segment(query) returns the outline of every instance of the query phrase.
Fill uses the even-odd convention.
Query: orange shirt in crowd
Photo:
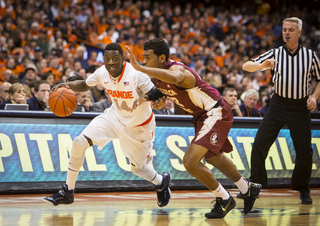
[[[99,43],[103,43],[103,44],[107,45],[111,43],[112,43],[112,42],[108,35],[105,35],[104,38],[98,41]]]
[[[80,45],[76,43],[74,47],[70,47],[70,43],[66,43],[68,44],[63,47],[64,48],[68,48],[70,51],[70,53],[75,54],[76,54],[76,51],[79,46]]]
[[[142,62],[143,60],[142,54],[143,52],[143,45],[140,49],[139,45],[134,45],[133,48],[132,53],[133,51],[133,53],[136,57],[139,62]]]
[[[126,51],[125,47],[126,45],[131,49],[133,49],[133,46],[132,45],[128,45],[124,43],[119,43],[119,44],[121,47],[123,51],[124,54]]]
[[[7,62],[7,60],[5,59],[1,60],[0,61],[0,68],[5,67],[5,66]]]
[[[215,56],[214,58],[217,63],[217,64],[221,69],[223,67],[224,63],[225,56]]]
[[[109,28],[109,24],[103,24],[105,25],[98,23],[97,26],[97,31],[99,35],[105,31]]]
[[[52,71],[50,72],[54,75],[55,79],[54,77],[54,82],[57,82],[60,78],[62,74],[60,71],[51,67],[45,67],[47,68],[43,68],[40,73],[42,74],[47,72],[50,71]]]
[[[19,76],[20,74],[20,73],[24,72],[24,68],[23,65],[17,65],[14,69],[10,69],[11,70],[13,74],[15,74]],[[4,81],[2,80],[4,80],[3,73],[6,69],[8,69],[5,65],[4,68],[3,66],[0,70],[0,80]]]

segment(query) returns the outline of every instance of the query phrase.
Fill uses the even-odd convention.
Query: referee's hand
[[[279,63],[275,60],[273,59],[269,59],[265,61],[261,64],[261,69],[269,69],[274,68],[275,64],[275,63]]]
[[[307,108],[311,111],[315,111],[317,107],[317,102],[315,98],[311,96],[310,96],[307,101]]]

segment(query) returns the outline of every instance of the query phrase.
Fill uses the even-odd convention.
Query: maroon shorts
[[[224,152],[229,153],[234,149],[228,139],[228,134],[232,126],[233,122],[233,114],[227,102],[223,99],[220,107],[213,109],[205,114],[199,116],[194,118],[195,136],[191,143],[199,145],[208,149],[208,151],[204,157],[209,158],[216,156]]]

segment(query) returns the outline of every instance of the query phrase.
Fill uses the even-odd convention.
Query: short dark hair
[[[168,61],[169,57],[169,49],[168,44],[162,39],[158,38],[147,41],[144,45],[144,50],[153,50],[154,54],[159,57],[160,56],[163,54],[166,56],[166,61]]]
[[[55,77],[51,70],[50,71],[43,73],[41,77],[41,80],[45,80],[51,75],[53,75]]]
[[[232,91],[230,92],[237,91],[232,87],[226,87],[223,91],[223,96],[226,96],[227,91]]]
[[[40,80],[36,82],[34,86],[34,91],[37,92],[39,91],[39,88],[41,84],[48,84],[49,86],[49,83],[45,80]]]
[[[120,45],[116,43],[112,43],[108,44],[105,48],[105,52],[107,50],[118,50],[121,56],[123,56],[123,51]]]

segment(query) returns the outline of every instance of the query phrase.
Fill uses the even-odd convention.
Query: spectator
[[[27,104],[29,104],[29,110],[46,111],[50,111],[48,104],[49,95],[51,88],[47,81],[43,80],[42,80],[35,82],[34,91],[34,97],[28,100],[27,99]]]
[[[35,65],[36,64],[43,59],[43,57],[42,48],[38,46],[37,45],[34,49],[34,57],[33,61]]]
[[[94,103],[92,106],[93,110],[93,111],[98,112],[102,112],[106,109],[110,107],[111,107],[112,103],[112,102],[111,98],[107,92],[105,93],[106,97],[106,98]]]
[[[237,102],[237,92],[234,88],[230,87],[226,87],[223,92],[223,96],[226,100],[230,106],[233,112],[233,116],[243,117],[241,111]]]
[[[51,73],[53,72],[50,71],[46,72],[42,75],[41,80],[43,80],[47,82],[49,84],[51,88],[54,86],[55,80],[54,82],[55,76]]]
[[[14,83],[16,84],[11,85],[9,89],[9,93],[6,101],[0,104],[0,109],[4,109],[6,104],[26,104],[26,98],[27,98],[24,90],[24,86],[23,85],[19,83]]]
[[[4,81],[6,82],[4,82],[1,84],[0,85],[0,103],[2,103],[6,101],[9,94],[9,88],[10,88],[12,84],[8,82]]]
[[[30,68],[26,68],[24,72],[24,77],[21,81],[22,85],[23,84],[29,85],[31,81],[35,81],[36,79],[36,70],[32,67],[28,67]]]
[[[91,66],[87,69],[89,70],[92,65],[96,65],[100,67],[100,66],[104,65],[102,63],[97,61],[98,52],[94,50],[90,52],[88,62],[88,64]]]
[[[88,112],[93,110],[92,105],[93,105],[92,100],[91,92],[89,91],[85,92],[82,92],[76,93],[78,101],[78,105],[81,105],[82,106],[81,111],[83,111]]]
[[[86,51],[86,47],[84,46],[78,46],[76,52],[76,59],[75,57],[74,62],[79,62],[81,63],[81,67],[85,69],[86,70],[88,70],[90,66],[88,62],[88,59],[84,59],[84,54]]]
[[[246,91],[245,92],[244,99],[244,103],[239,106],[242,116],[247,117],[261,117],[259,110],[255,107],[257,104],[259,97],[259,93],[254,89],[250,89]]]
[[[258,92],[260,88],[263,84],[262,83],[263,76],[264,78],[263,72],[259,71],[257,71],[254,76],[254,78],[252,82],[252,84],[253,88],[257,90]]]
[[[10,82],[10,79],[13,73],[12,72],[10,69],[5,69],[7,70],[4,70],[2,74],[3,74],[3,81],[6,82]]]
[[[166,98],[164,106],[160,109],[152,110],[154,114],[159,114],[170,115],[174,115],[174,103],[170,98]]]
[[[70,53],[75,54],[77,49],[79,45],[78,43],[77,45],[77,36],[73,34],[73,35],[70,36],[68,40],[69,42],[68,44],[64,46],[64,49],[68,48],[70,51]]]

